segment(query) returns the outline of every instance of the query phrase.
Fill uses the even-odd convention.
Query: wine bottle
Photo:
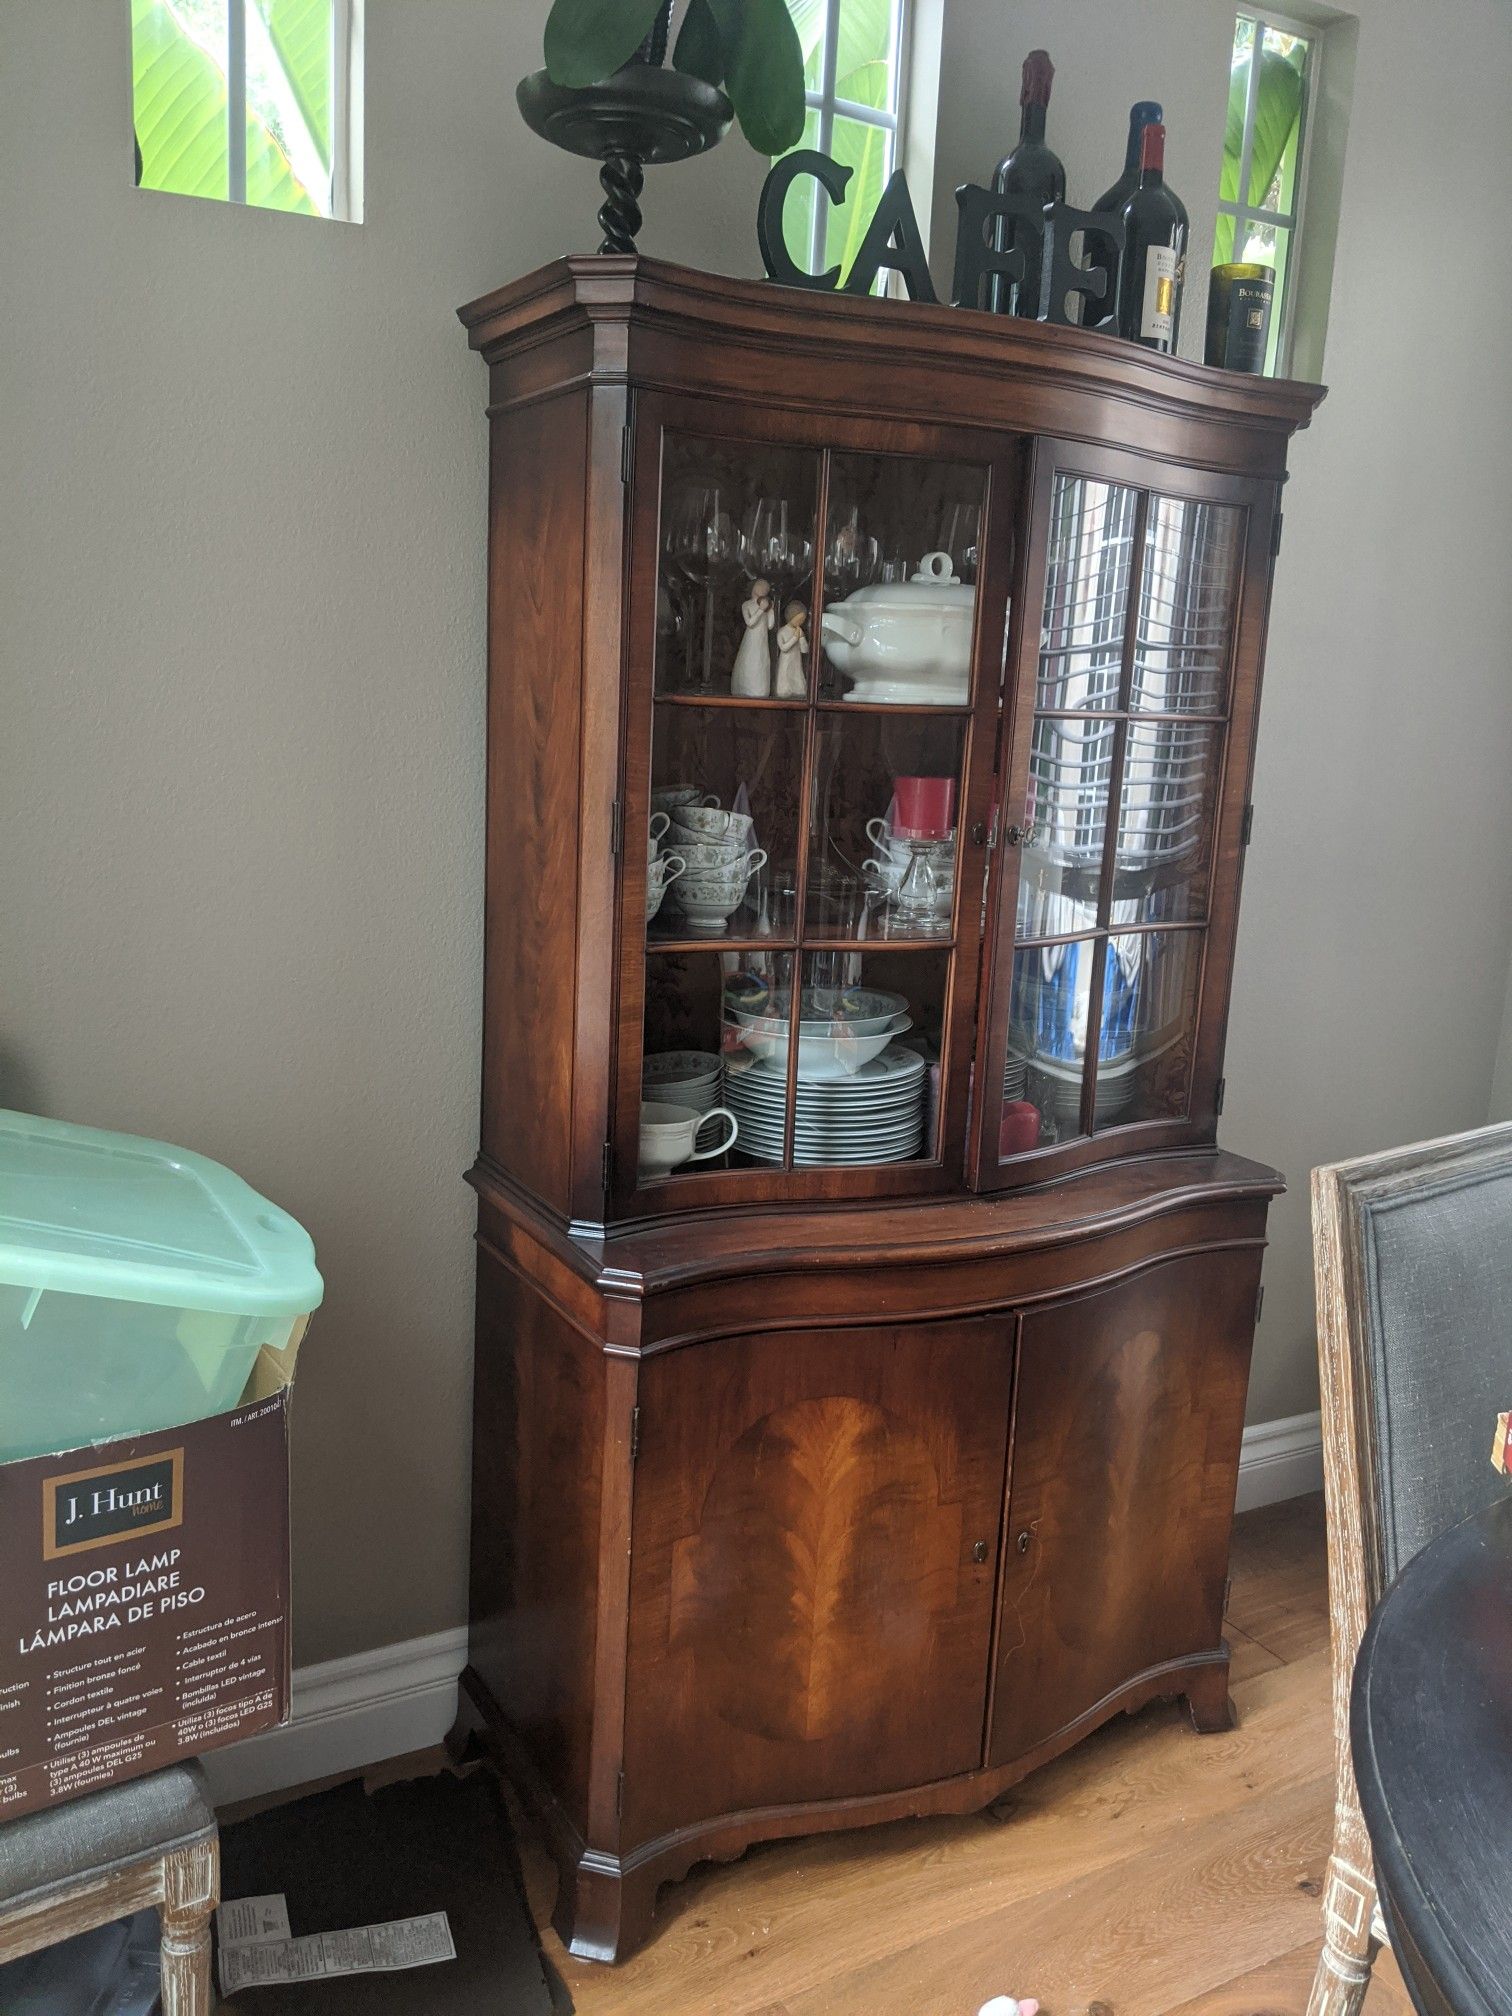
[[[1173,352],[1178,340],[1187,232],[1186,211],[1164,184],[1165,126],[1157,121],[1143,128],[1138,185],[1122,206],[1125,246],[1119,284],[1117,324],[1120,335],[1161,352]]]
[[[1138,186],[1140,161],[1141,137],[1146,125],[1163,122],[1163,107],[1156,101],[1138,101],[1130,108],[1128,137],[1123,171],[1091,207],[1093,213],[1119,215],[1125,203]]]
[[[1065,167],[1045,141],[1046,117],[1055,69],[1046,50],[1034,50],[1023,63],[1021,93],[1021,129],[1018,145],[998,164],[992,180],[995,192],[1029,198],[1042,207],[1066,199]],[[1015,233],[1011,220],[999,220],[993,242],[999,252],[1016,245],[1024,252],[1025,278],[1017,283],[1000,274],[993,274],[988,302],[993,311],[1037,319],[1040,307],[1043,239],[1041,232],[1021,228]]]

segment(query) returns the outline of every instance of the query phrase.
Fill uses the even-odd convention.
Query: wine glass
[[[857,510],[853,508],[841,516],[825,552],[824,576],[826,597],[831,601],[840,601],[875,579],[880,566],[880,550],[877,540],[866,533]]]
[[[811,532],[803,528],[800,511],[784,496],[762,494],[753,502],[742,521],[740,535],[740,560],[750,579],[765,578],[773,588],[774,606],[780,609],[811,571],[813,548]]]
[[[702,623],[688,622],[687,688],[707,694],[712,690],[712,664],[716,597],[729,582],[737,561],[737,540],[727,492],[717,484],[691,484],[676,496],[671,510],[663,549],[680,577],[703,595]],[[694,653],[701,643],[701,673],[695,680]]]
[[[978,570],[981,508],[979,504],[957,503],[948,507],[943,517],[939,548],[950,555],[954,572],[962,582],[975,584]]]

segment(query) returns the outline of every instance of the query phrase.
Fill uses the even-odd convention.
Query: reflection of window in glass
[[[131,0],[135,179],[141,188],[214,198],[302,215],[360,221],[360,57],[362,0]]]
[[[808,113],[800,146],[826,153],[854,170],[842,205],[832,206],[814,181],[803,177],[789,196],[785,216],[788,249],[798,264],[815,273],[839,265],[842,281],[848,275],[866,227],[897,161],[904,84],[905,14],[908,0],[787,0],[803,46]]]
[[[1295,300],[1306,159],[1308,102],[1316,97],[1321,51],[1320,32],[1265,10],[1245,9],[1236,18],[1213,264],[1241,261],[1265,265],[1274,271],[1273,306],[1265,369],[1271,376],[1286,371]]]

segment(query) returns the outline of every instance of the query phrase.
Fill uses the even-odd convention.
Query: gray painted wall
[[[454,305],[564,249],[590,246],[594,172],[546,151],[516,121],[513,81],[536,62],[544,0],[370,0],[365,225],[335,227],[133,191],[129,175],[127,11],[117,0],[0,0],[0,720],[0,1101],[181,1141],[229,1161],[312,1228],[329,1291],[303,1360],[295,1418],[297,1659],[307,1663],[455,1624],[464,1612],[471,1294],[470,1199],[461,1179],[475,1147],[481,922],[484,379],[453,318]],[[1226,1142],[1282,1165],[1296,1186],[1277,1216],[1251,1418],[1314,1405],[1305,1175],[1312,1162],[1478,1121],[1485,1112],[1508,969],[1512,580],[1507,564],[1509,273],[1486,255],[1512,198],[1500,95],[1512,68],[1512,21],[1495,0],[1444,0],[1429,36],[1410,0],[1365,0],[1323,413],[1298,447],[1275,620],[1230,1057]],[[1216,182],[1229,33],[1225,0],[1165,0],[1158,10],[1090,0],[947,0],[937,210],[956,180],[985,172],[1015,125],[1018,60],[1042,38],[1059,61],[1054,133],[1084,197],[1112,176],[1129,98],[1162,94],[1174,125],[1171,166],[1191,201]],[[749,270],[760,165],[736,137],[706,163],[651,178],[645,249],[724,270]],[[1399,138],[1409,104],[1432,141],[1402,174]]]

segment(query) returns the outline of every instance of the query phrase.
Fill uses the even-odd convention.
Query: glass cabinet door
[[[974,846],[975,893],[964,891],[956,870],[970,791],[989,793],[992,727],[977,741],[980,776],[971,776],[977,671],[990,635],[994,717],[1017,484],[1003,481],[997,562],[984,566],[995,463],[718,437],[669,424],[661,433],[646,821],[624,844],[646,850],[644,950],[624,984],[641,1020],[638,1113],[619,1089],[620,1132],[635,1141],[636,1191],[671,1179],[711,1196],[715,1177],[742,1194],[771,1195],[773,1175],[939,1163],[950,1067],[947,1036],[963,929],[970,942],[974,989],[984,851]],[[994,583],[995,611],[977,607],[982,578]],[[973,817],[984,842],[985,801]]]
[[[1018,865],[998,1140],[983,1146],[1001,1164],[1137,1123],[1182,1122],[1189,1116],[1214,846],[1248,512],[1243,504],[1185,498],[1060,468],[1049,484],[1043,603],[1026,763],[1015,764],[1023,812],[1005,835]]]

